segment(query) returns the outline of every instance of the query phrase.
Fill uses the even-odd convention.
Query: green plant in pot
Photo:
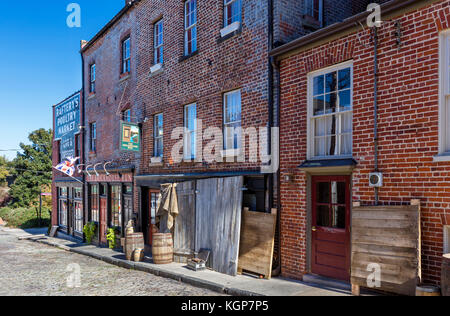
[[[92,245],[92,241],[95,235],[96,229],[97,231],[97,226],[95,223],[91,222],[85,225],[83,231],[85,235],[87,243]]]
[[[109,228],[107,232],[107,238],[108,244],[110,249],[114,249],[118,248],[118,242],[120,239],[116,236],[120,233],[119,232],[117,228]]]

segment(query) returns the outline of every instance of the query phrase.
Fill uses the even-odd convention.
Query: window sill
[[[96,96],[96,94],[95,93],[91,93],[89,94],[87,99],[90,100],[95,98]]]
[[[220,30],[221,38],[224,38],[230,35],[232,36],[236,34],[241,31],[241,23],[239,22],[235,22]]]
[[[129,72],[127,73],[121,74],[119,79],[119,83],[121,83],[129,79],[130,78],[130,74]]]
[[[198,50],[196,50],[196,51],[188,55],[181,56],[179,59],[179,62],[182,62],[195,56],[198,55]]]
[[[437,155],[433,157],[433,161],[436,162],[450,162],[450,153],[445,153],[443,154]]]
[[[242,152],[240,149],[228,149],[230,150],[225,150],[221,151],[221,157],[224,158],[235,158],[240,156]]]
[[[302,22],[303,26],[311,29],[316,30],[320,29],[322,27],[322,23],[318,20],[311,16],[307,15],[303,15],[302,18]]]
[[[156,64],[150,68],[150,76],[154,76],[158,75],[158,74],[163,72],[164,68],[163,69],[163,64],[159,63],[157,64]]]
[[[150,167],[158,167],[163,166],[163,158],[161,157],[153,157],[151,158]]]

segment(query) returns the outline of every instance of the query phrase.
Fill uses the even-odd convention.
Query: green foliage
[[[90,244],[91,244],[97,228],[97,226],[94,222],[90,222],[85,225],[83,231],[85,235],[86,239],[89,245]]]
[[[10,168],[10,163],[5,157],[1,156],[0,157],[0,186],[5,186],[6,184],[6,178],[10,175],[9,166]]]
[[[43,209],[41,222],[36,216],[36,208],[12,208],[6,207],[4,208],[0,208],[0,217],[8,223],[8,227],[25,229],[41,227],[45,227],[49,226],[51,221],[49,209]]]
[[[107,232],[107,238],[108,244],[110,249],[116,249],[118,245],[118,240],[116,236],[116,235],[118,232],[116,228],[109,228]]]
[[[32,144],[30,145],[20,144],[23,153],[18,153],[16,158],[11,163],[12,168],[12,173],[16,178],[15,182],[11,187],[10,193],[13,200],[13,207],[29,207],[37,204],[40,192],[50,185],[52,180],[52,130],[39,129],[33,132],[29,135],[29,139]]]

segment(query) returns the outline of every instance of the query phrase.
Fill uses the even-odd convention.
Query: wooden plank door
[[[178,199],[179,213],[175,220],[174,235],[174,255],[176,262],[187,263],[187,259],[195,254],[195,237],[196,213],[195,181],[190,181],[177,184],[177,195]]]
[[[133,220],[133,198],[132,196],[124,195],[124,227],[126,227],[127,226],[129,221],[132,220]]]
[[[147,224],[147,239],[146,244],[150,246],[153,244],[153,232],[155,228],[156,222],[157,205],[160,195],[160,191],[156,190],[149,190],[149,195],[148,212],[147,217],[148,215]]]
[[[107,242],[106,236],[107,230],[107,198],[105,197],[101,197],[100,200],[100,225],[99,229],[100,239],[101,244],[106,244]]]
[[[350,176],[318,176],[312,178],[312,256],[311,265],[312,273],[340,280],[349,281],[350,277],[350,209],[351,193]]]
[[[196,211],[196,251],[203,249],[211,249],[210,268],[218,272],[234,276],[237,275],[240,237],[243,193],[242,195],[242,189],[244,181],[243,177],[231,177],[229,178],[220,178],[201,180],[197,180]]]

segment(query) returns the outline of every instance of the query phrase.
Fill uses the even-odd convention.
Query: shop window
[[[90,203],[91,215],[91,221],[94,222],[99,222],[99,186],[97,185],[91,185]]]
[[[308,100],[309,108],[308,112],[310,127],[308,135],[309,141],[308,153],[309,158],[317,158],[321,159],[337,157],[352,157],[352,136],[353,132],[352,115],[353,106],[352,101],[352,68],[351,64],[347,63],[334,68],[317,72],[309,76],[309,96]]]
[[[61,197],[60,197],[59,201],[58,210],[58,216],[59,226],[63,227],[67,227],[67,221],[68,203],[67,198],[65,199]]]
[[[121,186],[117,185],[111,187],[111,221],[110,226],[112,227],[116,227],[121,228],[122,226],[122,222],[121,201]]]
[[[125,185],[124,188],[124,194],[131,195],[133,192],[133,186],[131,185]]]

